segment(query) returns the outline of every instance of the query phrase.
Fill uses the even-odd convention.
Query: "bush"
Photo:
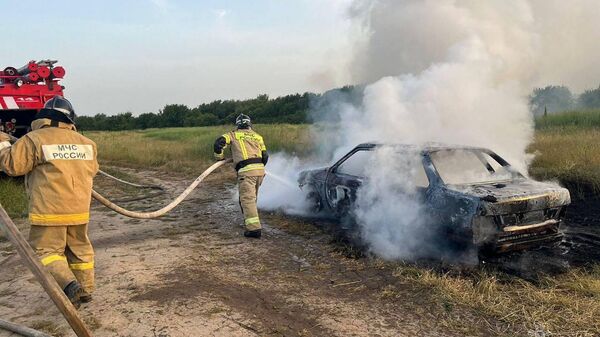
[[[587,90],[579,96],[578,103],[578,107],[581,109],[600,109],[600,87],[592,90]]]

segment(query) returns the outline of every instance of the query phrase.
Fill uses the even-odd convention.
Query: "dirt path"
[[[265,234],[260,241],[242,238],[242,219],[233,195],[233,176],[222,172],[211,178],[174,212],[158,220],[145,221],[129,219],[115,214],[97,204],[93,205],[90,235],[96,250],[97,290],[93,302],[82,307],[80,312],[96,336],[446,336],[460,336],[466,326],[470,335],[490,335],[482,321],[469,315],[459,308],[450,309],[442,303],[431,303],[426,293],[401,282],[393,276],[394,266],[376,259],[355,259],[345,257],[329,235],[307,220],[287,218],[273,214],[264,214]],[[21,264],[17,255],[6,241],[0,243],[0,317],[43,330],[57,336],[74,336],[64,320],[29,272]],[[157,172],[129,172],[138,176],[151,176],[154,183],[163,185],[175,194],[186,186],[189,180],[180,177],[162,176]],[[142,208],[165,202],[172,196],[168,194],[126,204],[130,207]],[[111,198],[118,199],[137,191],[128,190],[121,194],[114,192],[113,183],[98,178],[97,187],[100,191],[111,191]],[[6,332],[0,331],[0,336],[12,336]]]

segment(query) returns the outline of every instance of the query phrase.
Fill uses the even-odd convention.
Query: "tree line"
[[[218,100],[191,108],[182,104],[171,104],[167,105],[156,113],[145,113],[135,116],[130,112],[122,113],[114,115],[98,114],[94,116],[80,116],[77,120],[78,127],[82,130],[104,130],[111,131],[153,128],[207,126],[229,124],[233,123],[236,116],[242,113],[251,116],[254,122],[267,124],[284,123],[297,124],[310,122],[317,111],[324,114],[330,109],[334,109],[341,104],[348,104],[356,106],[361,105],[364,86],[346,86],[319,94],[309,93],[288,95],[270,99],[267,95],[260,95],[255,98],[243,100]],[[529,98],[530,110],[536,115],[572,110],[600,109],[600,88],[587,90],[580,95],[574,95],[566,86],[549,86],[534,89]]]
[[[135,116],[130,112],[122,113],[114,115],[98,114],[94,116],[81,116],[77,118],[77,124],[80,130],[104,130],[113,131],[154,128],[206,126],[228,124],[233,123],[238,115],[242,113],[251,116],[254,123],[264,123],[268,124],[281,123],[299,124],[307,122],[311,103],[317,95],[310,93],[283,96],[271,99],[266,95],[260,95],[255,98],[243,100],[218,100],[191,108],[182,104],[171,104],[167,105],[157,113],[145,113]]]
[[[600,86],[596,89],[589,89],[578,95],[573,94],[569,88],[565,86],[547,86],[543,88],[535,88],[529,98],[530,110],[537,116],[552,113],[576,110],[583,110],[600,109]]]

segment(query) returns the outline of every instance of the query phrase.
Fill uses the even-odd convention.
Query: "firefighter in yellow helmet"
[[[36,116],[31,125],[32,131],[28,133],[11,145],[9,135],[0,132],[0,170],[11,176],[25,175],[27,190],[29,197],[29,218],[31,225],[29,239],[31,245],[45,266],[74,305],[78,307],[81,302],[89,302],[94,288],[94,252],[87,234],[93,178],[98,170],[96,143],[76,132],[74,122],[75,112],[69,101],[58,95],[49,100]]]
[[[261,225],[257,208],[257,195],[265,174],[264,168],[268,160],[268,154],[262,136],[252,130],[252,126],[250,117],[241,113],[236,119],[236,130],[224,134],[215,141],[214,148],[214,155],[217,160],[223,160],[225,157],[224,150],[227,146],[231,146],[233,161],[237,174],[240,204],[245,220],[244,219],[245,229],[244,236],[252,238],[261,238]]]

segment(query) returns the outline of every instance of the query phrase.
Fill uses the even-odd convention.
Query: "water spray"
[[[290,181],[278,175],[271,172],[265,170],[266,175],[272,178],[281,184],[291,189],[298,189],[298,186],[293,183]]]

